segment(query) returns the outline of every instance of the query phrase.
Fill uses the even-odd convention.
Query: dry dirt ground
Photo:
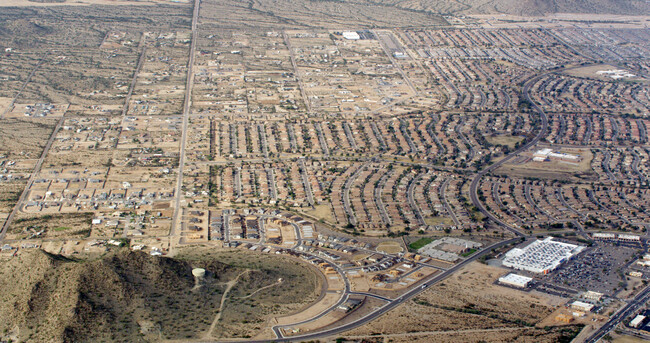
[[[612,81],[613,79],[609,76],[597,74],[600,71],[615,70],[622,69],[619,67],[606,64],[597,64],[574,69],[567,70],[566,73],[572,76],[599,80],[606,81]],[[636,76],[625,80],[626,81],[640,81],[645,80],[641,77]]]
[[[69,238],[80,238],[87,237],[91,232],[91,220],[93,216],[91,213],[59,214],[45,214],[47,215],[18,213],[9,229],[8,237],[14,239],[23,239],[28,238],[37,233],[40,232],[39,236],[46,238],[58,238],[62,237]]]
[[[567,163],[559,161],[536,162],[530,161],[520,164],[515,164],[509,163],[504,165],[496,170],[495,174],[505,175],[512,177],[520,177],[524,178],[529,177],[547,178],[565,180],[572,180],[575,176],[579,175],[587,177],[593,173],[591,165],[593,154],[589,149],[553,149],[556,151],[580,156],[584,159],[578,163]]]
[[[631,1],[597,0],[587,2],[567,0],[544,1],[536,0],[479,0],[465,1],[411,0],[383,0],[379,3],[389,3],[397,7],[429,11],[439,13],[453,13],[474,14],[497,13],[531,16],[537,16],[552,13],[602,13],[634,15],[640,13],[647,13],[647,2],[635,0]],[[645,7],[646,11],[642,12]]]
[[[16,7],[39,6],[50,6],[73,5],[75,6],[82,5],[153,5],[161,3],[174,3],[169,0],[145,0],[139,1],[135,0],[125,0],[121,1],[117,0],[39,0],[4,0],[0,2],[0,7]],[[176,3],[187,3],[189,0],[177,0]]]
[[[647,341],[641,338],[634,337],[626,335],[622,335],[612,334],[612,341],[610,342],[617,343],[640,343],[647,342]]]
[[[348,332],[346,336],[354,337],[383,335],[397,342],[417,341],[452,342],[477,342],[481,341],[498,342],[557,342],[561,336],[572,336],[580,330],[580,326],[573,326],[538,328],[534,326],[554,311],[547,298],[493,284],[498,277],[507,273],[504,269],[487,266],[479,263],[473,263],[446,280],[368,325]]]

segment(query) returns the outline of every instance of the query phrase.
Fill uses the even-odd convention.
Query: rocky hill
[[[0,314],[0,338],[22,341],[56,342],[139,341],[149,341],[164,337],[177,339],[194,337],[195,333],[209,326],[219,305],[224,286],[222,281],[231,277],[234,269],[216,261],[202,265],[208,272],[201,288],[195,288],[195,280],[191,273],[192,267],[188,262],[167,258],[157,258],[138,252],[121,251],[96,260],[77,261],[35,250],[20,255],[12,260],[0,264]],[[192,331],[185,331],[183,323],[193,322]]]
[[[372,2],[384,4],[406,9],[429,12],[437,14],[509,14],[527,16],[540,16],[555,13],[582,13],[605,14],[644,15],[650,15],[650,3],[644,0],[525,0],[482,0],[460,1],[420,0],[373,0]]]

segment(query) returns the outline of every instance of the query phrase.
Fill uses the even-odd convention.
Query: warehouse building
[[[639,314],[630,322],[629,326],[633,328],[640,328],[643,324],[646,318],[645,316]]]
[[[359,34],[357,32],[353,31],[346,31],[342,33],[343,37],[348,40],[358,40],[361,38]]]
[[[572,309],[581,311],[585,312],[589,312],[595,307],[593,306],[595,305],[580,301],[574,301],[570,306]]]
[[[532,280],[532,278],[520,275],[514,273],[510,273],[509,275],[503,276],[498,279],[498,282],[504,285],[510,286],[518,288],[526,288]]]

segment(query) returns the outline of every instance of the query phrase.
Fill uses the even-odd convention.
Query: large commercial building
[[[577,163],[581,161],[583,157],[564,153],[553,152],[552,149],[547,148],[536,151],[533,155],[533,161],[539,162],[555,160],[564,162]]]
[[[361,38],[359,34],[357,32],[353,31],[346,31],[342,33],[342,34],[345,39],[352,40],[358,40]]]
[[[639,314],[630,322],[629,326],[633,328],[638,328],[642,326],[646,318],[645,316]]]
[[[532,280],[532,278],[512,273],[509,274],[498,279],[499,283],[510,286],[520,288],[526,288],[528,285]]]
[[[545,274],[557,268],[562,263],[578,253],[584,249],[584,247],[577,245],[554,241],[551,236],[543,240],[537,240],[523,248],[515,248],[507,252],[503,261],[503,265],[510,268]]]
[[[594,307],[594,306],[595,305],[580,301],[575,301],[571,303],[570,306],[572,309],[586,312],[590,312]]]

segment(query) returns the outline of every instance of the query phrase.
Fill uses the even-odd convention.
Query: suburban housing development
[[[475,1],[463,2],[380,0],[295,1],[167,0],[7,0],[0,5],[0,342],[633,342],[650,340],[650,206],[650,9],[647,1]]]

